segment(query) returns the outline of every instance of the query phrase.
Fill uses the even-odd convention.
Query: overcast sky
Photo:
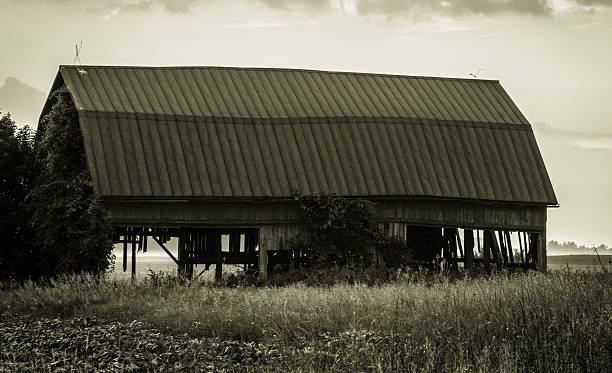
[[[0,101],[0,111],[11,111],[8,97],[18,97],[9,88],[17,83],[11,78],[3,88],[5,78],[14,77],[33,91],[48,91],[60,64],[74,63],[74,42],[84,41],[80,59],[83,64],[112,65],[210,65],[283,67],[460,77],[483,68],[478,77],[499,80],[533,125],[562,208],[549,210],[549,239],[612,245],[612,0],[452,0],[448,1],[426,0],[250,0],[0,0]],[[19,114],[19,122],[33,122],[38,116],[44,96],[32,93],[33,110]]]

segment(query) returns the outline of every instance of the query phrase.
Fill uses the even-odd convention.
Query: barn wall
[[[547,212],[545,206],[524,206],[503,204],[463,203],[451,201],[395,200],[397,201],[381,201],[377,207],[378,219],[382,222],[401,222],[405,223],[430,225],[434,226],[491,229],[538,231],[546,230],[546,222]]]
[[[260,245],[264,246],[270,250],[289,250],[294,248],[291,245],[291,240],[295,238],[300,232],[303,232],[304,228],[302,225],[290,224],[277,224],[275,225],[263,225],[260,230],[259,241]]]
[[[258,227],[268,225],[296,225],[301,222],[300,213],[294,201],[262,202],[194,202],[144,201],[138,202],[116,201],[105,201],[112,222],[116,225],[183,226],[199,227],[230,226]],[[381,223],[403,223],[435,226],[534,231],[543,231],[546,227],[546,206],[525,206],[501,204],[497,205],[473,202],[451,201],[401,200],[379,200],[376,208],[377,219]],[[398,231],[399,227],[389,227],[392,231]]]

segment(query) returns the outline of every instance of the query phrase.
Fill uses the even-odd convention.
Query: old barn
[[[546,268],[546,209],[558,204],[531,126],[498,81],[265,68],[60,66],[52,90],[65,86],[71,94],[78,115],[89,169],[96,194],[101,197],[116,230],[116,242],[124,244],[124,270],[128,251],[146,250],[149,236],[164,248],[169,239],[178,239],[178,256],[171,255],[183,273],[192,276],[196,264],[205,269],[214,264],[219,277],[224,263],[252,265],[263,279],[274,262],[300,257],[290,246],[291,239],[302,229],[302,219],[292,195],[295,190],[305,195],[331,193],[346,197],[363,197],[376,202],[377,221],[387,234],[403,238],[418,258],[428,262],[440,256],[453,265],[518,266]],[[51,108],[48,102],[42,115]]]

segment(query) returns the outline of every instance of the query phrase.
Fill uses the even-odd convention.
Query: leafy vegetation
[[[30,242],[29,215],[24,202],[33,185],[35,177],[34,161],[35,155],[33,144],[33,133],[29,127],[18,128],[9,115],[0,113],[0,279],[6,278],[10,276],[17,277],[24,277],[29,271],[28,265],[35,259],[35,253]]]
[[[612,370],[612,275],[604,273],[562,273],[500,274],[489,277],[455,280],[412,272],[392,284],[372,287],[363,285],[339,285],[324,288],[295,285],[279,288],[229,288],[174,281],[119,282],[88,277],[64,277],[43,288],[30,282],[17,288],[0,292],[0,369],[93,369],[155,370],[171,367],[188,370],[209,369],[236,371],[506,371],[606,371]]]
[[[306,254],[307,262],[309,269],[346,269],[350,271],[360,271],[367,268],[386,266],[393,270],[409,263],[411,254],[403,241],[398,239],[385,237],[379,228],[375,218],[375,204],[365,199],[357,198],[344,198],[330,194],[326,195],[303,196],[296,193],[295,198],[306,220],[306,232],[298,236],[294,243],[296,248]]]
[[[5,115],[0,122],[0,152],[8,155],[0,165],[2,185],[2,217],[0,223],[0,239],[2,243],[0,254],[0,279],[38,279],[56,276],[60,274],[81,272],[102,273],[112,264],[112,254],[111,227],[101,203],[94,195],[90,177],[87,170],[82,137],[76,112],[69,93],[63,88],[52,94],[53,105],[49,113],[42,119],[35,137],[26,129],[17,131],[14,123]]]

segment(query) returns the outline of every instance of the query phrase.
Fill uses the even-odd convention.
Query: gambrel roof
[[[344,196],[463,199],[556,205],[557,201],[530,124],[497,81],[264,68],[193,67],[133,67],[61,66],[55,86],[66,85],[78,110],[88,163],[96,193],[107,198],[168,198],[172,199],[290,197],[295,190],[305,194],[332,192]]]

